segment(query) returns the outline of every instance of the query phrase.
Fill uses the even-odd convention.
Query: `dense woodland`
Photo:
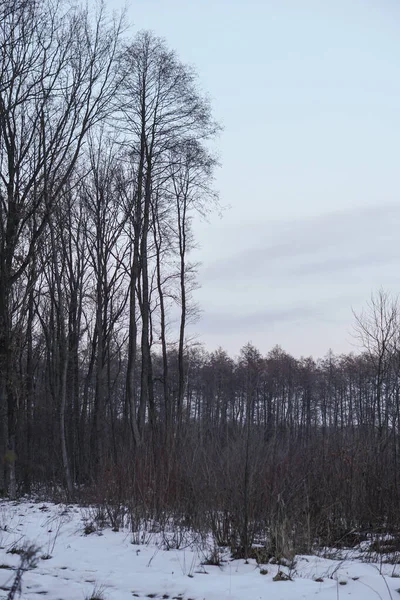
[[[169,519],[196,530],[212,530],[216,543],[229,544],[240,554],[248,554],[253,542],[266,536],[279,554],[309,548],[317,541],[333,544],[354,530],[395,529],[400,525],[399,437],[400,399],[400,361],[398,305],[383,292],[374,297],[365,314],[354,319],[363,351],[357,355],[294,359],[277,346],[264,357],[249,343],[234,360],[221,349],[209,354],[186,338],[187,325],[196,313],[191,294],[196,283],[196,265],[191,263],[192,220],[216,207],[217,199],[212,180],[217,163],[211,144],[219,129],[207,99],[199,90],[195,74],[153,33],[141,32],[132,36],[121,21],[110,18],[101,6],[94,12],[44,0],[2,0],[0,16],[0,489],[11,498],[36,491],[104,504],[117,521],[121,506],[128,507],[132,520]]]

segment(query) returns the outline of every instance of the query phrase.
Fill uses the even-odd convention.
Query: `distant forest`
[[[191,296],[196,282],[196,265],[191,263],[190,252],[193,247],[192,220],[214,208],[218,200],[213,181],[217,161],[211,144],[219,130],[208,100],[199,89],[196,75],[156,35],[143,31],[130,38],[122,20],[111,19],[100,5],[96,13],[44,0],[2,0],[0,14],[0,490],[9,498],[35,492],[58,498],[103,504],[117,527],[120,507],[129,507],[132,521],[172,519],[181,526],[213,533],[216,543],[230,545],[239,557],[249,555],[252,545],[268,531],[275,554],[289,555],[295,550],[307,551],[315,543],[337,543],[356,532],[400,527],[399,435],[400,403],[400,332],[397,302],[382,291],[374,296],[365,314],[354,319],[363,352],[356,355],[295,359],[277,346],[265,356],[248,343],[235,361],[221,349],[209,354],[188,339],[187,326],[197,310]]]

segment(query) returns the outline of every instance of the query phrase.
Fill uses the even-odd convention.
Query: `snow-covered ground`
[[[221,567],[203,565],[206,550],[192,547],[164,550],[157,534],[146,534],[146,544],[137,545],[129,531],[114,532],[108,527],[85,536],[84,529],[90,517],[86,508],[21,501],[17,503],[0,502],[0,598],[6,597],[21,557],[14,552],[30,542],[40,547],[39,559],[36,567],[26,572],[23,578],[22,599],[37,599],[42,596],[49,600],[84,600],[93,596],[111,600],[144,599],[148,598],[190,600],[295,600],[303,599],[336,600],[350,598],[354,600],[386,600],[399,598],[400,579],[395,576],[400,570],[392,565],[380,565],[362,562],[356,559],[339,561],[313,556],[299,556],[296,560],[291,581],[273,581],[280,567],[272,564],[260,566],[253,560],[226,560]]]

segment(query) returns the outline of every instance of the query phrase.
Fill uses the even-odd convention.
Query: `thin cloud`
[[[220,288],[230,281],[248,281],[272,273],[281,280],[287,276],[338,273],[369,266],[381,266],[400,259],[400,248],[397,242],[400,219],[400,206],[391,204],[380,207],[361,208],[333,213],[308,219],[298,219],[291,221],[276,222],[272,232],[270,227],[266,226],[264,231],[260,226],[255,227],[251,237],[244,231],[240,239],[247,243],[251,239],[253,247],[246,247],[229,257],[204,265],[201,271],[201,279],[204,285],[213,281]]]
[[[280,309],[269,308],[261,311],[237,313],[231,312],[205,311],[202,316],[201,325],[202,333],[225,334],[232,331],[250,333],[256,328],[263,328],[268,325],[294,322],[300,320],[314,319],[320,316],[319,308],[302,305],[297,306]]]

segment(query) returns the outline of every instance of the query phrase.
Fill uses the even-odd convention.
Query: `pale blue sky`
[[[400,291],[400,73],[400,2],[394,0],[282,0],[263,1],[207,0],[138,0],[130,4],[128,14],[134,30],[151,29],[166,40],[183,61],[196,67],[202,89],[210,95],[215,114],[225,129],[216,144],[222,164],[216,182],[222,205],[231,205],[220,220],[216,215],[207,223],[196,223],[196,235],[201,247],[193,257],[202,261],[196,298],[204,314],[195,328],[208,350],[221,345],[233,355],[250,340],[264,353],[277,343],[293,354],[323,356],[330,347],[337,353],[352,350],[352,308],[360,311],[372,292],[381,286],[396,294]]]

